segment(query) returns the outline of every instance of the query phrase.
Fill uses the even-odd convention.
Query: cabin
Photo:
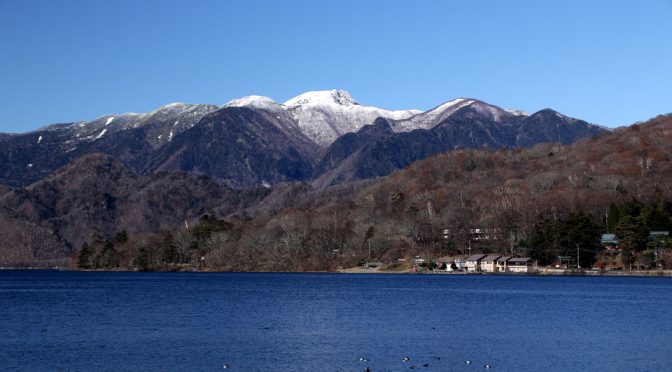
[[[521,258],[512,258],[507,261],[507,267],[509,272],[516,273],[526,273],[530,272],[533,262],[532,258],[526,257]]]
[[[658,240],[656,239],[664,238],[669,236],[669,231],[655,230],[651,230],[649,233],[649,238],[653,240]]]
[[[609,252],[616,252],[620,251],[619,243],[621,243],[616,235],[617,234],[608,233],[604,233],[606,234],[602,234],[600,241],[602,246]]]
[[[465,262],[466,271],[469,272],[480,272],[481,270],[481,261],[488,255],[484,254],[474,254],[467,258]]]
[[[485,257],[484,257],[481,262],[481,271],[486,272],[493,273],[497,271],[497,260],[503,256],[500,255],[489,255]]]
[[[507,265],[508,261],[513,257],[510,256],[503,256],[499,258],[498,258],[496,262],[496,271],[499,272],[506,272],[508,271],[508,267]]]

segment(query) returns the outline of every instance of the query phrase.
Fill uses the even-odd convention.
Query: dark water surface
[[[485,363],[500,371],[672,371],[672,278],[463,276],[429,275],[122,273],[31,271],[0,271],[0,370],[124,370],[221,370],[226,363],[231,371],[362,371],[368,366],[372,371],[416,369],[430,371],[483,371]]]

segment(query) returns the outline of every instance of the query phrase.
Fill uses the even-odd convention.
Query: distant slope
[[[436,124],[423,124],[431,129],[418,129],[408,132],[394,133],[393,125],[400,126],[399,122],[379,121],[372,127],[366,127],[358,132],[341,137],[330,146],[316,168],[315,184],[322,186],[347,181],[387,175],[393,171],[435,154],[455,149],[478,148],[496,149],[501,148],[528,147],[541,143],[552,142],[568,144],[578,139],[597,135],[606,131],[599,127],[585,122],[564,116],[552,110],[543,110],[530,116],[515,115],[499,108],[472,99],[467,105],[462,100],[458,109],[454,110],[456,103],[447,108],[450,112],[444,115],[436,113],[431,117],[435,120],[443,120]]]
[[[173,228],[205,213],[228,215],[243,209],[268,193],[267,189],[253,189],[246,191],[233,190],[218,184],[209,178],[180,173],[160,173],[145,177],[138,177],[119,161],[110,156],[102,154],[91,154],[74,161],[42,180],[25,188],[15,189],[0,197],[0,231],[4,232],[3,241],[0,245],[0,265],[5,265],[65,259],[95,232],[110,238],[116,231],[125,230],[130,234]]]
[[[218,181],[237,188],[255,187],[289,181],[315,181],[315,185],[327,185],[350,180],[381,176],[437,153],[462,148],[496,148],[528,146],[543,142],[566,143],[601,132],[601,128],[562,115],[551,110],[543,110],[531,116],[514,110],[507,110],[470,98],[454,99],[425,112],[414,110],[388,110],[361,105],[347,92],[339,90],[307,92],[280,104],[267,97],[251,96],[233,100],[223,106],[173,103],[148,113],[133,113],[103,116],[93,121],[50,125],[28,134],[0,134],[0,184],[22,187],[42,179],[58,168],[87,154],[104,153],[115,157],[137,174],[144,175],[163,170],[178,170],[211,176]]]
[[[0,136],[2,143],[0,147],[0,183],[13,186],[25,186],[46,176],[56,169],[81,156],[97,152],[111,154],[137,171],[142,168],[148,155],[185,130],[194,126],[206,114],[214,111],[219,107],[212,105],[194,105],[177,103],[167,105],[149,113],[135,114],[107,115],[89,122],[70,123],[53,125],[28,133],[9,136]]]
[[[305,180],[311,176],[313,169],[311,162],[313,154],[306,149],[305,144],[278,128],[262,114],[249,108],[227,107],[208,116],[197,126],[187,131],[152,155],[147,164],[144,172],[167,171],[177,170],[206,175],[233,187],[243,187],[267,185],[293,180]]]

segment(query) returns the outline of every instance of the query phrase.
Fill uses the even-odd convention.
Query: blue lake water
[[[30,271],[0,271],[0,369],[33,371],[78,370],[188,370],[221,371],[226,363],[231,371],[363,371],[367,366],[373,371],[409,370],[411,366],[428,371],[483,371],[485,363],[500,371],[655,371],[672,370],[672,278],[403,275],[160,273],[121,273]]]

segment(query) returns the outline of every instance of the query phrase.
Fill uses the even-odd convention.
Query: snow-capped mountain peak
[[[381,117],[396,120],[402,120],[421,112],[417,110],[402,110],[394,111],[360,105],[348,92],[341,90],[327,90],[306,92],[287,101],[282,105],[291,115],[302,132],[314,142],[320,146],[325,147],[332,143],[343,134],[357,131],[365,125],[372,124],[376,118]]]
[[[279,103],[269,97],[256,95],[251,95],[235,99],[234,99],[225,104],[224,107],[244,107],[257,108],[269,110],[269,109],[273,110],[282,109]]]
[[[285,102],[283,105],[289,108],[300,106],[308,106],[326,105],[331,106],[335,105],[342,106],[349,106],[360,105],[352,96],[348,91],[334,89],[332,90],[316,91],[312,91],[301,94]]]

